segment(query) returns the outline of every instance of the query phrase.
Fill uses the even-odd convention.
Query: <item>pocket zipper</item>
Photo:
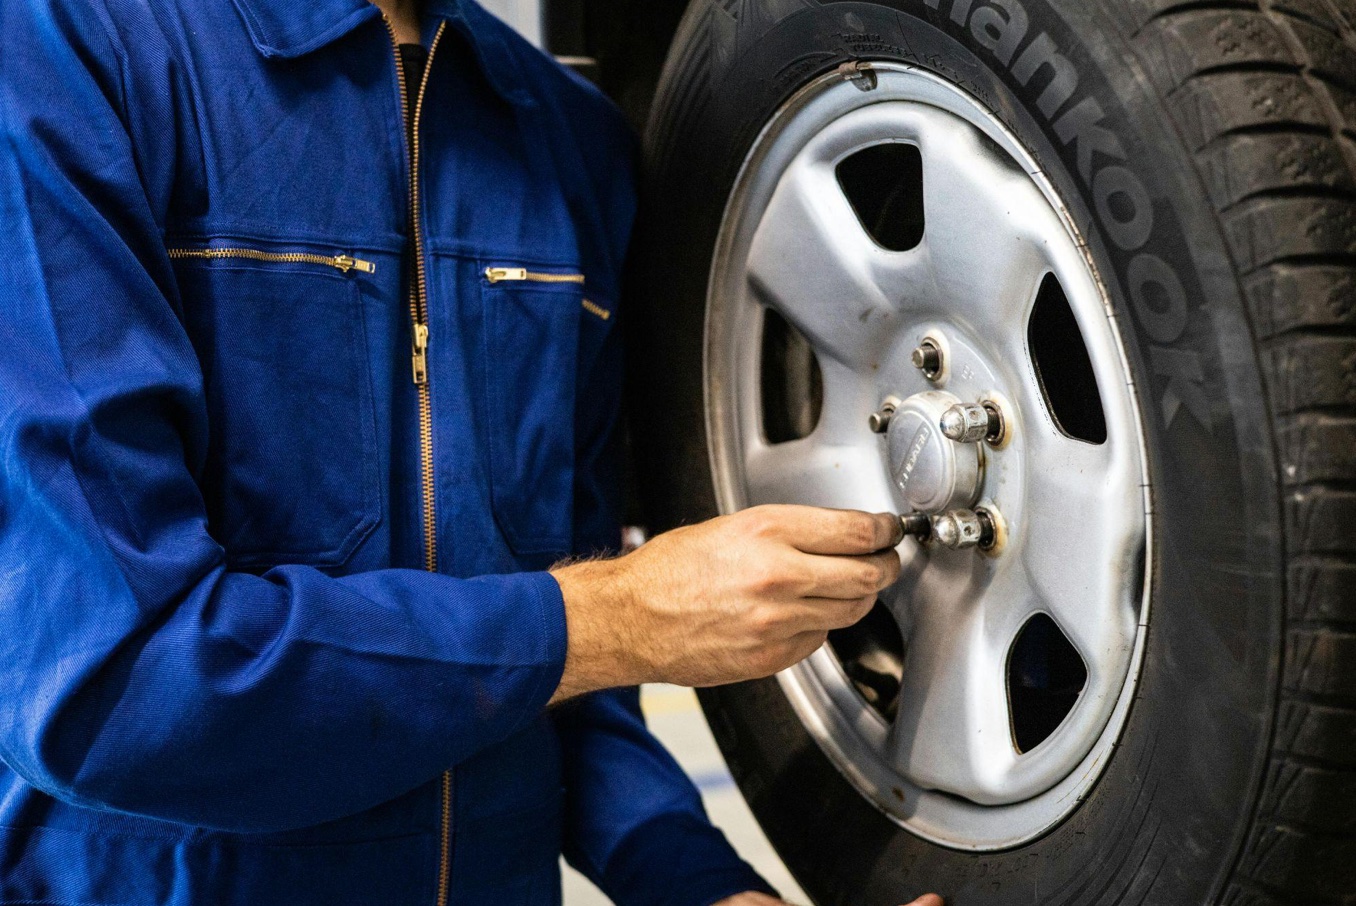
[[[607,309],[586,298],[582,300],[582,306],[584,310],[604,321],[610,320],[611,312]]]
[[[564,274],[537,272],[530,271],[524,268],[496,267],[490,267],[485,270],[486,279],[491,283],[508,282],[523,282],[584,284],[586,278],[581,274]]]
[[[486,280],[492,284],[503,282],[530,282],[552,284],[574,284],[581,285],[585,283],[585,277],[581,274],[562,274],[530,271],[524,268],[490,267],[485,270]],[[612,313],[607,309],[586,298],[580,301],[585,311],[605,321],[610,319]]]
[[[376,272],[374,263],[347,255],[331,256],[302,253],[272,253],[249,248],[207,248],[203,249],[176,248],[167,250],[170,259],[200,259],[209,260],[232,259],[245,259],[263,262],[316,264],[334,268],[344,273],[355,270],[370,274]]]

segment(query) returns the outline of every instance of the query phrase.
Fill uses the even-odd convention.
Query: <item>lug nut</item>
[[[996,529],[992,518],[987,511],[976,511],[957,509],[933,518],[932,535],[941,546],[956,550],[978,547],[982,549],[992,548],[996,540]]]
[[[982,440],[990,428],[988,414],[980,404],[961,403],[952,406],[943,413],[940,419],[940,428],[944,436],[958,443],[973,443]]]
[[[974,512],[967,510],[954,510],[938,516],[934,519],[933,532],[936,541],[942,546],[957,550],[977,546],[980,540],[981,528],[980,521]]]
[[[985,508],[978,508],[974,510],[956,509],[933,517],[919,511],[901,515],[899,518],[904,537],[913,537],[921,544],[936,543],[947,548],[957,550],[975,547],[986,553],[996,554],[998,550],[1001,517]]]
[[[975,443],[984,440],[992,444],[1001,443],[1005,429],[1005,423],[1001,412],[994,403],[987,401],[978,404],[964,403],[954,405],[944,412],[940,420],[940,429],[944,436],[958,443]]]
[[[868,423],[870,429],[873,433],[884,434],[888,429],[891,420],[896,411],[895,403],[887,401],[883,403],[880,409],[869,416]]]
[[[904,537],[914,537],[921,542],[925,542],[932,534],[932,519],[927,514],[915,512],[899,516]]]
[[[943,368],[943,358],[941,350],[933,340],[925,339],[918,347],[914,349],[911,357],[913,365],[919,369],[928,380],[934,381],[941,375]]]

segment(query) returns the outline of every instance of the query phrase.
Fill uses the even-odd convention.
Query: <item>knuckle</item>
[[[780,617],[778,609],[770,607],[756,607],[749,613],[748,622],[757,639],[762,640],[776,635],[780,625]]]
[[[866,551],[873,550],[879,547],[877,526],[873,518],[864,514],[854,515],[849,533],[852,543],[861,549]]]
[[[789,586],[804,594],[808,594],[820,585],[822,579],[818,571],[802,563],[792,570],[788,570],[788,580]]]
[[[774,595],[780,590],[783,580],[780,572],[765,565],[759,565],[751,568],[748,580],[750,588],[756,596],[763,597]]]
[[[889,586],[892,577],[888,566],[883,562],[877,561],[873,568],[874,578],[874,591]]]
[[[735,512],[721,518],[725,525],[737,528],[740,532],[751,532],[758,519],[757,507]]]
[[[898,552],[891,550],[885,556],[886,569],[891,582],[898,579],[902,571],[902,562]]]
[[[876,589],[880,590],[889,587],[898,579],[900,571],[900,562],[896,554],[892,552],[877,559],[878,581]]]
[[[857,585],[859,596],[865,596],[873,593],[881,587],[883,576],[883,570],[878,564],[867,564],[861,569]]]
[[[763,505],[740,512],[743,524],[741,528],[748,533],[760,537],[768,537],[774,533],[777,522],[775,514],[770,507]]]

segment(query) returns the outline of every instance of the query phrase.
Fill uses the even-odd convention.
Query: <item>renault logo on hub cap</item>
[[[943,436],[939,428],[942,414],[961,401],[950,394],[939,391],[927,391],[910,397],[898,404],[889,421],[886,433],[890,475],[894,485],[910,509],[927,513],[937,513],[956,507],[968,507],[976,501],[979,492],[983,453],[978,445],[956,443]]]

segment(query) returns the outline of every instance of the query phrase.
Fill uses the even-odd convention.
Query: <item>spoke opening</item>
[[[808,437],[819,423],[823,406],[823,379],[821,369],[813,350],[804,336],[774,309],[764,308],[760,377],[763,434],[769,444],[784,443]]]
[[[898,709],[905,652],[903,638],[892,614],[879,599],[866,617],[855,625],[829,632],[829,644],[856,690],[868,704],[888,721],[893,721]]]
[[[1055,621],[1046,614],[1038,613],[1028,620],[1019,633],[1009,654],[1007,674],[1009,709],[1013,734],[1013,745],[1019,754],[1030,751],[1052,735],[1072,710],[1087,681],[1087,668],[1077,651]]]
[[[1028,323],[1028,345],[1047,409],[1060,430],[1069,437],[1094,444],[1106,443],[1107,437],[1106,417],[1088,349],[1064,290],[1053,274],[1047,274],[1042,283]]]
[[[890,251],[902,252],[915,248],[922,241],[925,224],[923,192],[923,169],[921,153],[917,146],[900,142],[890,142],[867,147],[842,160],[835,169],[838,182],[864,229],[877,244]]]

